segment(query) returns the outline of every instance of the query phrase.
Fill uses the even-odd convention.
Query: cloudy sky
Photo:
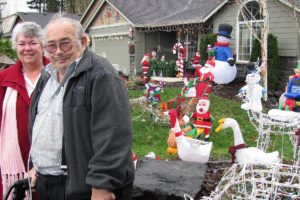
[[[5,2],[6,1],[7,3],[3,8],[2,17],[4,17],[12,14],[18,12],[36,12],[35,10],[29,9],[27,4],[26,2],[27,0],[1,0],[1,2]]]

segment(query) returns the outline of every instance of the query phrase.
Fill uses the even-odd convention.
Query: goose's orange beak
[[[223,130],[222,124],[223,125],[225,119],[223,118],[224,119],[220,119],[218,122],[219,125],[218,126],[215,130],[215,132],[219,133],[220,132]]]

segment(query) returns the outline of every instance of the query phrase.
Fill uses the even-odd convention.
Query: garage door
[[[94,37],[93,40],[93,51],[97,54],[107,58],[116,68],[126,74],[129,74],[129,62],[128,41],[128,37],[124,35],[125,36],[119,36],[99,37]]]

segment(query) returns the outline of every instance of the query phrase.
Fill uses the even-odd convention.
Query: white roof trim
[[[116,27],[126,26],[131,25],[129,22],[124,22],[122,23],[109,24],[105,25],[94,26],[89,29],[89,30],[102,29]]]
[[[89,26],[99,11],[102,7],[105,2],[106,2],[111,5],[114,9],[118,11],[122,17],[126,19],[132,26],[134,24],[116,8],[113,4],[106,0],[103,0],[99,7],[98,6],[98,10],[97,8],[94,14],[93,14],[87,23],[86,27],[84,27],[85,32]],[[81,19],[84,19],[82,18],[86,15],[83,15]]]
[[[115,32],[117,33],[112,33],[98,34],[91,36],[94,38],[106,37],[113,36],[128,36],[128,32]]]
[[[287,1],[283,0],[277,0],[284,4],[290,7],[291,8],[293,8],[293,5]],[[300,8],[295,6],[295,10],[298,12],[300,12]]]
[[[85,16],[90,8],[94,2],[96,0],[92,0],[94,1],[91,1],[89,5],[83,14],[80,20],[81,23],[82,20]]]
[[[102,2],[98,8],[91,17],[92,18],[88,19],[88,21],[85,27],[84,28],[85,32],[87,28],[88,28],[90,24],[93,20],[98,12],[101,8],[105,1],[102,1]],[[83,20],[84,15],[82,18]]]
[[[214,14],[228,2],[228,0],[224,1],[222,1],[224,2],[220,4],[209,13],[202,21],[205,22]]]

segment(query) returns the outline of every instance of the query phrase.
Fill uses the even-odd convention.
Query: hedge
[[[217,35],[215,34],[205,34],[201,35],[200,43],[199,47],[201,59],[200,63],[203,65],[204,65],[206,60],[207,60],[207,56],[208,57],[206,52],[207,50],[207,45],[209,44],[213,47],[216,41]]]
[[[268,84],[268,89],[275,90],[277,89],[279,81],[279,61],[278,48],[278,44],[277,37],[271,33],[269,33],[268,36]],[[256,62],[258,56],[261,60],[261,45],[258,39],[255,39],[253,42],[252,50],[250,58],[251,63],[252,62]]]

